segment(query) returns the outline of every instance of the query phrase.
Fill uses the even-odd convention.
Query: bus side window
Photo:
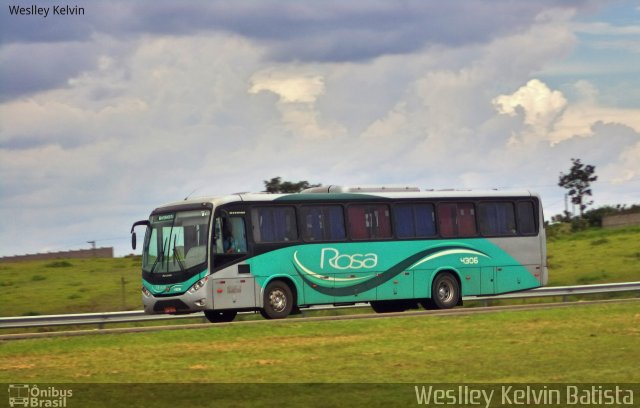
[[[452,237],[457,236],[456,219],[456,214],[457,208],[456,204],[438,204],[438,225],[440,233],[443,237]]]
[[[471,237],[477,234],[476,228],[475,209],[473,203],[442,203],[438,205],[438,223],[440,234],[444,237]]]
[[[302,229],[303,239],[307,241],[327,241],[344,240],[346,237],[342,207],[337,205],[328,205],[324,206],[304,206],[300,209],[302,224]]]
[[[348,207],[349,231],[351,239],[383,239],[391,237],[390,216],[389,206],[382,204],[371,204],[367,205],[353,205]]]
[[[432,204],[399,204],[394,207],[395,228],[398,238],[415,238],[430,237],[435,235],[434,209]]]
[[[516,227],[514,210],[512,202],[491,202],[487,203],[479,203],[479,221],[481,234],[485,236],[499,236],[516,235]]]
[[[458,225],[458,235],[461,237],[468,237],[476,235],[475,211],[473,203],[460,203],[456,206],[458,207],[458,217],[457,221]]]
[[[253,207],[251,215],[252,219],[254,239],[256,243],[282,242],[293,241],[297,240],[297,226],[294,207],[286,206]]]
[[[247,251],[246,236],[245,230],[245,226],[244,217],[233,216],[228,219],[228,225],[230,236],[229,242],[230,244],[226,252],[243,253]]]

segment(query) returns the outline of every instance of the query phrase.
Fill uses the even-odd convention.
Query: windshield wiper
[[[166,237],[162,247],[160,249],[158,256],[154,262],[154,263],[151,269],[150,273],[153,274],[158,263],[160,260],[162,263],[164,256],[164,249],[167,240]]]
[[[180,268],[182,272],[185,272],[185,268],[183,263],[180,258],[179,253],[179,252],[176,247],[176,242],[177,236],[174,236],[173,251],[173,255],[175,260],[177,261]]]

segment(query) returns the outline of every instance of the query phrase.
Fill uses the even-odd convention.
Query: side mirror
[[[150,224],[151,223],[147,220],[143,220],[135,222],[132,226],[130,233],[132,234],[131,241],[132,249],[136,250],[137,243],[136,234],[134,230],[136,226],[143,225],[149,228]]]
[[[132,249],[135,250],[137,245],[137,239],[136,234],[134,231],[131,235],[131,241]]]

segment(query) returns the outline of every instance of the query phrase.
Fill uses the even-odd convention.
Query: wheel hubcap
[[[287,303],[285,292],[278,288],[270,292],[269,298],[269,302],[272,309],[277,312],[281,312],[286,309]]]
[[[445,282],[441,283],[438,289],[438,296],[441,301],[446,302],[451,300],[452,296],[452,289],[448,282]]]

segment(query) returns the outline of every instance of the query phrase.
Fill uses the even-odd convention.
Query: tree
[[[269,180],[264,180],[265,192],[270,193],[296,193],[308,188],[320,186],[320,184],[311,184],[305,180],[296,182],[284,181],[281,180],[281,177],[276,177]]]
[[[590,187],[591,182],[597,181],[597,177],[595,174],[595,166],[582,164],[580,159],[572,159],[572,165],[568,174],[560,173],[559,181],[558,185],[568,190],[568,194],[571,198],[571,203],[579,205],[580,217],[583,217],[583,213],[587,206],[592,204],[594,201],[586,201],[586,196],[592,196],[592,191]]]

